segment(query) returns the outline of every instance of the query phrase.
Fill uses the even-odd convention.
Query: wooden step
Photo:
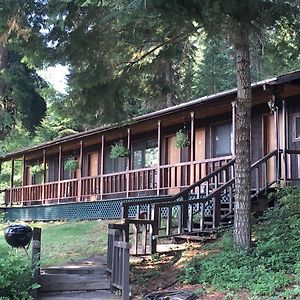
[[[97,291],[91,291],[87,292],[81,291],[71,291],[63,292],[55,293],[57,292],[41,293],[39,295],[38,300],[121,300],[121,297],[110,293],[109,291],[104,291],[101,290]]]
[[[103,290],[108,290],[110,286],[109,279],[104,275],[94,274],[96,275],[87,274],[89,275],[77,274],[44,274],[40,276],[41,292],[50,292],[73,291],[80,291]]]
[[[209,240],[215,240],[217,236],[213,235],[202,236],[190,234],[182,234],[184,235],[179,235],[174,237],[175,241],[177,242],[184,241],[182,240],[188,241],[203,242]]]

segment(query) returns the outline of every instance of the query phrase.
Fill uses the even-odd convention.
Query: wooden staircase
[[[233,225],[234,209],[235,181],[234,176],[235,172],[234,168],[235,160],[233,159],[225,165],[211,173],[173,197],[169,198],[162,202],[161,199],[156,201],[151,200],[130,202],[123,204],[123,222],[125,225],[124,239],[132,244],[131,255],[141,255],[156,253],[158,240],[165,240],[170,238],[177,239],[203,240],[207,238],[212,238],[220,228]],[[269,165],[275,165],[279,158],[280,152],[275,150],[251,165],[251,172],[252,190],[251,201],[256,204],[261,202],[270,189],[275,186],[278,180],[278,169],[275,167],[275,174],[268,174]]]

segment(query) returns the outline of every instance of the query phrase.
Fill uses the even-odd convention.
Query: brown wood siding
[[[300,111],[300,97],[298,96],[296,97],[292,97],[285,100],[287,100],[287,104],[288,118],[287,116],[288,124],[288,128],[287,132],[288,138],[288,149],[293,150],[300,150],[300,141],[295,141],[295,129],[294,122],[295,116],[299,115]],[[292,176],[293,178],[298,177],[300,164],[296,155],[293,155],[289,158],[288,156],[289,161],[288,163],[291,167],[289,176]]]

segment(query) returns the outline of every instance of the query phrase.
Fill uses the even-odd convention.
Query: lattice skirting
[[[61,204],[45,205],[26,207],[11,207],[5,208],[5,219],[12,221],[20,220],[25,221],[36,221],[40,220],[44,221],[59,220],[84,220],[107,219],[105,220],[114,219],[120,219],[122,211],[122,203],[127,202],[141,200],[148,200],[155,199],[156,201],[161,199],[163,201],[167,196],[151,196],[147,197],[141,197],[118,199],[105,200],[92,202],[67,203]],[[130,213],[132,218],[136,212],[133,208]]]

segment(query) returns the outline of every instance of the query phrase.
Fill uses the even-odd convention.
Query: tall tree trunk
[[[1,42],[0,45],[0,139],[2,140],[6,137],[10,130],[12,125],[10,122],[7,122],[8,119],[12,121],[12,117],[13,113],[12,105],[8,100],[6,96],[6,91],[7,87],[5,82],[3,78],[2,77],[1,72],[2,70],[7,68],[8,66],[8,51],[6,47]]]
[[[234,231],[234,239],[236,247],[241,250],[248,251],[251,245],[251,228],[250,224],[251,202],[251,192],[250,169],[251,164],[250,149],[251,114],[252,95],[251,88],[250,67],[249,44],[249,36],[247,32],[241,31],[238,42],[235,45],[236,64],[237,84],[236,117],[236,135],[235,146],[236,152],[235,175],[235,188]]]
[[[0,73],[3,69],[7,68],[8,62],[8,51],[6,47],[1,43],[0,44]],[[0,83],[0,97],[1,101],[4,93],[5,85],[3,82],[3,80],[1,80]]]
[[[171,107],[174,105],[172,89],[173,81],[173,71],[171,62],[169,58],[165,58],[164,60],[165,68],[165,90],[167,91],[166,100],[166,105],[167,107]]]

